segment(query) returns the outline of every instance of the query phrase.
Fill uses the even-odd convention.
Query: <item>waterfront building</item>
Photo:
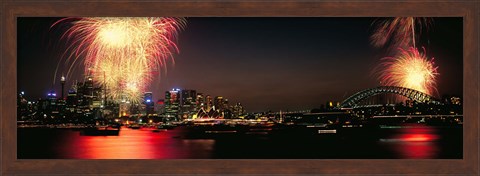
[[[212,97],[210,95],[206,95],[205,99],[206,107],[206,111],[208,111],[213,108],[213,104]]]
[[[181,109],[181,114],[182,118],[192,118],[193,114],[197,113],[196,112],[196,99],[197,93],[196,95],[196,90],[182,90],[181,93],[181,100],[180,102],[181,106],[180,111]]]
[[[67,95],[66,102],[66,108],[67,112],[74,113],[77,108],[78,100],[77,96],[77,92],[74,90],[69,90]]]
[[[243,115],[244,115],[245,111],[244,108],[241,103],[237,103],[231,108],[232,110],[232,116],[235,118],[237,118]]]
[[[216,96],[214,100],[215,111],[216,110],[220,111],[224,109],[225,109],[226,103],[225,99],[221,96]]]
[[[204,109],[206,107],[205,100],[205,99],[202,93],[197,93],[196,100],[196,109],[197,111],[201,109]]]
[[[64,76],[62,76],[60,80],[61,86],[61,99],[64,99],[64,87],[66,80]]]
[[[28,114],[29,109],[28,102],[25,96],[25,94],[22,90],[22,92],[18,94],[17,99],[17,119],[23,120]]]
[[[165,101],[164,99],[160,99],[155,103],[155,107],[157,114],[164,114],[165,112]]]
[[[151,92],[145,92],[144,97],[145,111],[147,116],[151,115],[155,113],[154,110],[154,104],[155,106],[153,99],[153,93]]]
[[[172,117],[177,118],[179,114],[180,106],[180,89],[173,89],[170,91],[166,91],[165,94],[165,115],[168,117]]]

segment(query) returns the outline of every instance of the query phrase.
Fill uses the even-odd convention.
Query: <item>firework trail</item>
[[[388,54],[394,57],[387,57],[383,58],[378,70],[379,79],[383,85],[404,87],[420,91],[431,95],[432,93],[436,92],[436,78],[438,74],[437,69],[433,61],[435,59],[427,59],[425,48],[423,48],[423,53],[419,52],[416,46],[416,41],[418,38],[420,32],[416,32],[416,30],[421,31],[423,27],[428,27],[431,22],[430,18],[412,17],[398,17],[391,20],[380,21],[376,23],[376,28],[371,38],[372,45],[376,47],[385,47]]]
[[[422,27],[428,27],[431,21],[429,18],[419,17],[398,17],[391,20],[380,21],[373,24],[377,26],[376,27],[372,36],[371,37],[371,41],[372,45],[379,48],[388,45],[388,49],[390,50],[398,48],[407,49],[411,46],[416,47],[416,41],[417,37],[415,31],[417,29],[422,32]]]
[[[158,71],[164,66],[168,59],[173,59],[172,53],[179,51],[174,41],[177,36],[178,30],[184,27],[186,23],[185,19],[181,18],[147,17],[107,17],[103,18],[67,18],[59,21],[51,26],[71,20],[71,25],[61,38],[67,38],[70,44],[67,50],[71,54],[65,57],[67,63],[71,63],[66,76],[71,74],[72,70],[76,64],[83,63],[85,67],[84,74],[93,77],[96,84],[108,88],[107,97],[120,101],[125,99],[134,102],[138,102],[143,93],[153,78],[153,73]]]
[[[436,91],[436,78],[439,74],[436,67],[434,62],[434,58],[428,59],[425,54],[425,48],[422,53],[415,48],[411,47],[407,50],[400,49],[399,54],[395,57],[388,57],[381,59],[385,62],[381,65],[384,69],[381,73],[380,78],[383,83],[390,86],[399,86],[408,88],[420,91],[430,95]]]

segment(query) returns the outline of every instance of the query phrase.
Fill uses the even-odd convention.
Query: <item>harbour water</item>
[[[303,128],[276,134],[260,133],[234,134],[217,134],[213,137],[205,136],[193,136],[189,134],[198,133],[187,126],[180,126],[173,129],[158,131],[148,128],[133,129],[122,127],[118,136],[86,136],[81,134],[79,129],[37,128],[18,128],[17,155],[18,159],[439,159],[462,159],[462,127],[431,127],[427,126],[410,128],[380,128],[373,130],[362,128],[344,128],[334,133],[319,134],[315,128]]]

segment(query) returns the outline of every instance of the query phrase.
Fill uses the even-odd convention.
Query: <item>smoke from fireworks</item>
[[[86,75],[92,76],[96,84],[104,86],[108,89],[107,97],[117,100],[127,99],[134,102],[139,100],[146,87],[152,80],[155,72],[159,71],[169,58],[173,59],[172,52],[178,52],[177,45],[173,42],[177,35],[177,31],[185,25],[185,20],[181,18],[147,17],[116,17],[112,18],[81,18],[72,22],[72,26],[64,34],[71,42],[68,49],[71,53],[67,58],[67,62],[72,63],[68,70],[67,77],[74,67],[75,63],[79,63],[79,59],[83,56],[84,71]],[[68,20],[68,18],[59,21],[55,24]]]
[[[427,27],[430,23],[429,18],[417,17],[398,17],[391,20],[380,21],[376,23],[376,27],[374,33],[371,37],[371,43],[376,47],[383,47],[388,44],[390,50],[391,49],[401,48],[406,49],[411,46],[416,47],[416,36],[415,29],[419,29],[419,31],[422,31],[422,27]]]
[[[421,53],[415,48],[411,47],[407,50],[400,49],[399,54],[395,57],[387,57],[382,60],[386,61],[381,65],[384,69],[381,74],[380,78],[383,83],[387,85],[395,86],[399,86],[409,88],[423,92],[431,95],[433,93],[436,91],[436,77],[439,73],[437,72],[437,68],[433,62],[434,58],[428,59],[425,54],[425,49],[423,53]]]

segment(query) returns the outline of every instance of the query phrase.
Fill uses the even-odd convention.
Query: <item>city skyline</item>
[[[460,159],[464,158],[463,141],[463,51],[462,18],[399,17],[389,18],[294,18],[140,17],[87,17],[57,18],[19,17],[17,21],[18,62],[17,99],[17,159]]]
[[[228,97],[231,102],[241,102],[249,112],[266,111],[313,109],[328,101],[341,101],[358,91],[380,85],[372,70],[380,63],[380,59],[386,56],[384,50],[376,48],[370,45],[369,37],[373,31],[372,23],[378,18],[221,18],[187,18],[187,26],[179,33],[178,46],[180,53],[174,55],[175,65],[168,63],[166,74],[163,70],[148,91],[152,92],[155,100],[164,98],[163,93],[173,88],[200,90],[211,95]],[[60,92],[60,73],[57,77],[56,85],[52,85],[55,68],[62,54],[61,29],[49,27],[60,18],[18,18],[18,91],[25,91],[27,96],[44,97],[52,88]],[[439,68],[438,93],[440,97],[444,94],[462,95],[462,62],[462,18],[433,18],[434,23],[422,35],[417,45],[428,48],[427,55],[434,58]],[[68,89],[76,77],[81,82],[81,67],[74,77],[67,80],[66,87]]]

